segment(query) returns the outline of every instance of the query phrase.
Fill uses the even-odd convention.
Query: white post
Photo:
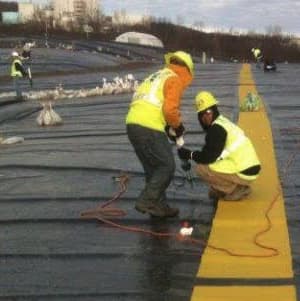
[[[203,51],[202,54],[202,63],[205,64],[206,64],[206,52]]]

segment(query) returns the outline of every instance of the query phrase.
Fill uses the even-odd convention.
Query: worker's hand
[[[177,137],[183,136],[183,135],[185,131],[185,129],[182,123],[178,126],[178,127],[174,129],[176,136]]]
[[[190,160],[191,158],[191,153],[192,153],[189,149],[182,147],[177,150],[179,158],[182,160]]]
[[[165,131],[168,137],[172,142],[176,142],[176,134],[174,130],[168,125],[165,127]]]

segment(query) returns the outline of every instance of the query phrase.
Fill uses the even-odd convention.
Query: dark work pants
[[[21,78],[17,76],[14,76],[13,78],[14,88],[16,93],[16,97],[17,99],[21,99],[22,97],[21,82],[20,83],[21,79]]]
[[[166,197],[166,190],[173,178],[175,171],[175,162],[171,146],[165,133],[137,125],[129,124],[127,127],[127,131],[128,137],[143,167],[145,174],[145,186],[140,195],[137,201],[164,202]]]

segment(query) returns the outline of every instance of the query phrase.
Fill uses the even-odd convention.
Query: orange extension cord
[[[81,217],[87,219],[96,219],[104,223],[123,230],[134,232],[139,232],[152,235],[152,236],[163,237],[174,237],[178,234],[168,232],[164,233],[151,231],[136,227],[131,227],[122,225],[111,221],[110,218],[121,217],[125,216],[127,214],[124,210],[113,207],[107,208],[106,207],[115,201],[119,200],[122,195],[127,191],[127,185],[130,177],[126,174],[122,174],[114,179],[119,182],[119,191],[109,200],[103,204],[96,207],[96,208],[85,211],[81,213]]]
[[[81,217],[85,219],[96,219],[104,223],[116,228],[127,231],[143,233],[157,237],[173,238],[183,242],[187,242],[200,245],[219,251],[223,252],[231,256],[254,258],[262,258],[278,256],[279,254],[279,250],[273,247],[262,244],[258,240],[261,236],[269,231],[272,227],[272,221],[269,215],[281,193],[280,187],[278,187],[278,191],[270,203],[264,214],[267,221],[267,226],[263,229],[255,234],[253,238],[253,243],[263,249],[271,251],[271,254],[248,254],[232,252],[231,250],[213,245],[209,244],[204,240],[199,239],[195,239],[189,236],[183,236],[179,233],[165,232],[156,232],[137,227],[125,226],[114,222],[110,220],[111,218],[122,217],[127,214],[124,210],[113,207],[107,207],[115,201],[119,200],[123,194],[127,191],[129,176],[126,174],[122,174],[114,179],[119,182],[119,191],[109,200],[103,204],[96,207],[96,208],[84,211],[81,213]],[[297,154],[297,151],[290,156],[283,174],[285,176],[289,168]]]

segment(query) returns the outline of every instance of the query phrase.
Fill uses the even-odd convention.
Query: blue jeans
[[[175,160],[173,155],[172,148],[165,133],[147,128],[139,125],[129,124],[127,127],[127,134],[137,156],[143,167],[145,174],[145,186],[139,196],[138,201],[145,201],[161,203],[165,201],[166,195],[166,190],[170,184],[174,176],[176,166],[175,165]]]

